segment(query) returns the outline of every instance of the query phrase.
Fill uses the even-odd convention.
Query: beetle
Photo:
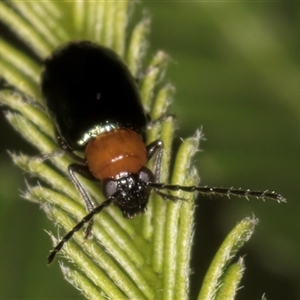
[[[159,182],[159,178],[163,148],[163,141],[157,140],[146,146],[145,141],[145,132],[150,121],[142,105],[138,89],[134,78],[127,67],[116,53],[109,49],[89,41],[75,41],[59,47],[44,63],[44,68],[41,79],[41,90],[50,116],[56,125],[58,143],[62,149],[71,153],[78,162],[69,165],[68,170],[71,180],[81,195],[89,213],[70,231],[66,234],[50,253],[48,257],[48,264],[52,262],[56,254],[71,237],[87,223],[89,223],[86,233],[86,237],[91,233],[93,217],[112,203],[118,207],[126,218],[131,218],[146,211],[151,190],[157,193],[165,199],[173,200],[181,199],[161,191],[173,191],[196,192],[204,194],[236,195],[245,197],[270,198],[281,202],[285,199],[275,192],[201,186],[189,186],[171,185]],[[95,207],[89,195],[75,174],[79,174],[91,180],[101,181],[103,194],[107,199],[99,205]],[[151,157],[155,157],[154,172],[145,166]],[[75,155],[73,151],[82,151],[86,154],[83,159]]]

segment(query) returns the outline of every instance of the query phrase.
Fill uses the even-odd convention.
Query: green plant
[[[154,195],[151,197],[147,213],[132,220],[125,220],[115,207],[109,207],[95,218],[94,239],[84,243],[82,234],[75,234],[73,239],[64,246],[62,254],[71,264],[61,263],[61,268],[65,277],[89,299],[99,299],[107,297],[113,299],[188,299],[190,265],[189,264],[192,241],[194,202],[195,195],[178,193],[188,201],[166,202]],[[173,90],[172,85],[164,82],[164,72],[168,62],[168,56],[160,50],[145,67],[142,63],[147,44],[146,36],[149,30],[150,23],[147,17],[134,26],[127,39],[128,12],[134,4],[128,1],[116,2],[76,2],[67,3],[47,2],[0,2],[0,17],[32,50],[41,59],[45,58],[60,44],[73,39],[89,39],[112,48],[124,59],[135,76],[143,69],[149,70],[139,85],[144,106],[154,120],[166,113]],[[23,136],[43,153],[50,153],[58,150],[54,134],[54,127],[48,116],[35,105],[35,101],[43,105],[38,84],[41,66],[3,39],[0,39],[0,60],[1,76],[24,95],[5,89],[1,90],[0,101],[11,108],[13,112],[6,113],[7,119]],[[29,186],[23,197],[33,202],[39,203],[49,218],[62,227],[65,232],[73,227],[85,214],[84,206],[76,190],[65,177],[67,167],[71,160],[67,155],[62,157],[53,157],[51,166],[44,162],[39,162],[24,155],[12,154],[12,158],[18,166],[47,183],[47,188],[41,185]],[[236,263],[230,264],[238,250],[250,237],[257,222],[253,219],[246,218],[238,224],[228,236],[219,250],[206,276],[199,294],[199,299],[233,299],[244,271],[243,258],[239,259]],[[181,145],[176,155],[174,167],[170,175],[169,170],[174,124],[173,119],[167,119],[161,126],[151,129],[147,134],[148,143],[160,137],[164,142],[165,147],[161,181],[189,185],[198,184],[197,170],[190,163],[197,148],[201,135],[198,131],[194,137],[186,139]],[[104,201],[99,194],[99,187],[84,180],[86,188],[97,201]],[[50,234],[55,244],[58,239]],[[26,94],[27,101],[23,101]]]

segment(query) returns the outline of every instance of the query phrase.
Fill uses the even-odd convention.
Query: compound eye
[[[118,185],[116,180],[108,179],[103,181],[102,186],[104,196],[107,198],[111,196],[116,193],[117,189],[117,185]]]
[[[151,182],[155,182],[155,178],[154,175],[148,168],[144,167],[139,171],[139,179],[144,182],[146,183]]]

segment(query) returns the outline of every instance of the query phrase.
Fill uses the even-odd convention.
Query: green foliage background
[[[241,187],[255,189],[273,189],[286,196],[288,204],[279,205],[271,201],[263,202],[252,200],[248,202],[242,199],[214,199],[199,197],[196,219],[195,250],[193,265],[193,283],[198,285],[219,245],[232,227],[244,217],[253,214],[261,220],[255,234],[243,250],[247,255],[245,259],[247,270],[242,283],[244,287],[238,295],[238,299],[260,299],[264,292],[268,299],[299,299],[300,257],[298,181],[300,173],[299,149],[300,89],[299,46],[300,4],[295,2],[182,2],[144,1],[137,5],[137,9],[146,8],[152,19],[152,26],[150,52],[162,49],[169,53],[173,60],[166,75],[177,88],[173,109],[178,118],[179,128],[177,138],[189,136],[202,125],[207,141],[202,143],[203,152],[198,153],[197,162],[203,184]],[[39,208],[20,198],[20,191],[25,187],[23,173],[13,165],[5,149],[20,150],[33,153],[32,149],[0,118],[1,149],[0,162],[0,299],[82,299],[79,293],[63,280],[58,266],[47,267],[45,261],[46,255],[51,247],[49,238],[44,229],[56,231]]]

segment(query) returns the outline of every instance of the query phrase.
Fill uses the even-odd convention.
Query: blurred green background
[[[255,234],[240,253],[245,259],[247,269],[237,299],[260,299],[265,292],[267,299],[300,299],[300,234],[300,206],[298,178],[300,174],[299,140],[300,118],[300,44],[299,40],[300,26],[300,2],[195,2],[142,1],[137,4],[135,17],[139,18],[145,8],[152,19],[150,39],[150,55],[161,49],[169,53],[172,59],[166,76],[177,88],[171,111],[177,115],[179,127],[176,140],[192,135],[197,128],[202,128],[206,138],[201,144],[201,150],[195,159],[201,178],[201,185],[230,186],[264,190],[269,189],[278,191],[287,198],[288,203],[280,205],[272,201],[263,202],[255,200],[199,197],[197,203],[194,251],[192,265],[192,300],[195,295],[212,258],[225,236],[240,219],[254,214],[260,221]],[[20,197],[21,191],[25,189],[24,174],[11,163],[6,149],[34,153],[33,149],[20,138],[1,117],[0,122],[1,147],[0,158],[0,299],[82,299],[79,293],[63,280],[57,263],[46,267],[46,256],[52,245],[44,230],[56,230],[37,206],[25,201]]]

